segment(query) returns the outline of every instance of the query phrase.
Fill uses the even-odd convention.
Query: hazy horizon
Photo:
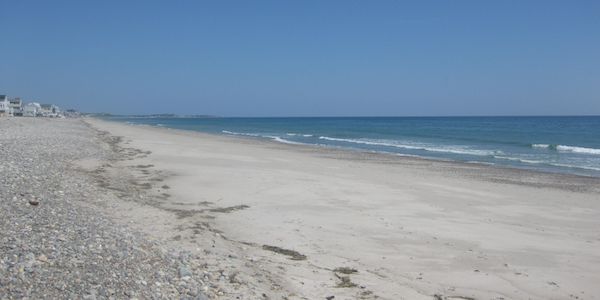
[[[247,2],[182,2],[174,3],[118,2],[84,3],[75,1],[33,2],[3,2],[0,6],[0,32],[4,46],[0,52],[0,93],[89,112],[129,115],[170,113],[182,115],[200,114],[227,117],[334,117],[357,116],[373,117],[482,116],[598,116],[600,110],[600,3],[593,1],[507,1],[485,2],[472,1],[366,2],[357,1]]]
[[[104,114],[117,117],[144,117],[163,116],[188,117],[192,117],[224,118],[501,118],[505,117],[509,118],[516,117],[514,118],[557,117],[600,117],[600,114],[589,114],[569,115],[565,114],[561,115],[557,114],[558,115],[336,115],[282,115],[260,116],[234,116],[236,115],[226,116],[196,113],[187,113],[183,114],[164,112],[165,113],[131,114],[121,114],[106,112],[81,112],[83,113],[95,115],[102,115]]]

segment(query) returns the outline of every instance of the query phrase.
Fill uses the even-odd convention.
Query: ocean
[[[288,144],[303,144],[363,151],[382,152],[406,156],[414,156],[426,158],[481,163],[550,172],[567,173],[588,176],[600,177],[600,116],[583,116],[579,117],[338,117],[272,118],[151,118],[115,117],[110,119],[141,125],[147,125],[197,131],[225,135],[244,136],[252,138],[265,139]]]

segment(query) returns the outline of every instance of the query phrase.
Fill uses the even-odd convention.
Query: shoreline
[[[536,184],[532,182],[519,182],[509,179],[513,177],[525,178],[529,177],[540,178],[553,181],[556,185],[544,186],[574,191],[600,193],[600,177],[588,175],[522,168],[513,166],[473,161],[461,161],[448,159],[379,151],[372,151],[360,149],[301,143],[285,143],[265,138],[246,136],[222,134],[144,124],[133,124],[120,121],[92,118],[104,122],[114,122],[121,125],[139,127],[168,132],[178,132],[184,134],[195,134],[200,138],[204,136],[226,139],[233,141],[244,141],[259,144],[263,143],[275,147],[281,146],[281,149],[292,151],[314,152],[321,155],[329,155],[333,158],[340,158],[354,160],[368,160],[374,162],[396,163],[400,165],[404,163],[436,164],[440,167],[466,171],[464,175],[471,175],[480,171],[476,176],[486,175],[488,180],[504,181],[509,184]],[[503,178],[491,178],[498,175]],[[586,182],[580,185],[581,180]]]
[[[348,135],[338,136],[321,125],[316,125],[315,129],[304,121],[311,118],[300,118],[306,120],[298,123],[299,127],[289,127],[286,123],[276,124],[290,118],[273,118],[281,121],[272,124],[263,121],[270,118],[249,118],[241,124],[248,123],[248,128],[241,127],[236,129],[240,122],[232,120],[244,120],[244,118],[232,118],[231,125],[228,121],[200,123],[179,121],[167,118],[163,121],[155,118],[147,122],[139,122],[126,119],[108,119],[135,125],[156,126],[172,126],[176,129],[199,131],[209,134],[220,134],[224,133],[239,136],[263,138],[289,144],[323,146],[344,148],[350,151],[371,151],[396,154],[403,156],[445,161],[446,160],[469,163],[474,162],[504,167],[563,174],[572,174],[587,177],[600,177],[600,167],[596,165],[597,155],[599,150],[592,137],[587,136],[588,142],[581,145],[577,142],[557,139],[567,133],[558,130],[554,133],[556,141],[545,133],[545,138],[537,137],[538,133],[525,131],[521,137],[512,142],[487,143],[471,143],[452,138],[453,142],[416,142],[421,138],[410,138],[406,141],[399,135],[396,140],[393,134],[385,138],[367,133],[362,134],[358,131]],[[296,133],[303,130],[310,134]],[[519,133],[520,128],[511,128]],[[580,157],[585,154],[591,157]],[[378,131],[375,125],[373,130]],[[400,127],[398,132],[403,132]],[[558,144],[552,144],[551,140]]]

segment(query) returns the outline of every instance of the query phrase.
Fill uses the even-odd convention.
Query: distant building
[[[79,112],[73,109],[68,109],[62,113],[65,117],[72,118],[79,117],[82,115]]]
[[[9,101],[13,116],[23,116],[23,110],[21,98],[17,97],[10,100]]]
[[[39,103],[33,102],[31,103],[29,103],[23,107],[23,116],[34,117],[41,116],[41,106]]]
[[[6,95],[0,95],[0,116],[11,116],[12,114],[12,110],[10,104]]]
[[[60,113],[60,110],[58,106],[51,104],[41,104],[41,115],[45,117],[58,117]]]

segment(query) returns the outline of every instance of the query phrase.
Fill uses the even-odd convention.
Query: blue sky
[[[600,1],[240,1],[0,1],[0,93],[92,112],[210,114],[226,116],[324,116],[525,115],[600,114]]]

